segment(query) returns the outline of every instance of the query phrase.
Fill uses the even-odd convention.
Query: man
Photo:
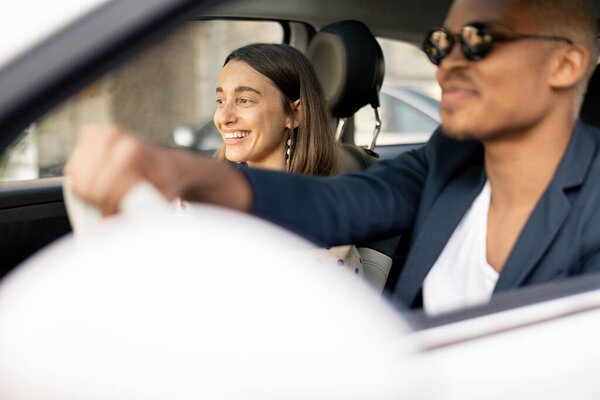
[[[423,306],[432,314],[487,301],[494,291],[507,290],[600,269],[600,217],[596,211],[600,198],[600,131],[576,121],[584,90],[596,60],[596,27],[590,0],[455,0],[442,29],[431,31],[424,46],[431,60],[438,65],[437,77],[442,90],[442,127],[423,148],[402,155],[393,161],[378,163],[365,172],[327,179],[293,176],[252,169],[238,170],[200,157],[148,145],[117,128],[90,128],[83,136],[65,170],[78,194],[100,207],[104,214],[114,214],[123,195],[140,177],[150,180],[168,199],[178,196],[194,201],[204,201],[254,213],[297,232],[323,246],[353,243],[409,232],[411,236],[410,251],[394,289],[393,300],[411,307]]]

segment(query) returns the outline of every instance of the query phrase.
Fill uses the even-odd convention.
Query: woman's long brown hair
[[[233,60],[242,61],[273,82],[283,94],[284,100],[284,107],[291,116],[291,104],[300,98],[301,108],[299,126],[295,128],[291,137],[291,157],[285,171],[297,173],[327,176],[336,174],[339,168],[338,149],[335,139],[331,119],[320,83],[312,66],[306,56],[292,46],[281,44],[273,44],[258,43],[245,46],[233,51],[225,60],[224,65]],[[221,151],[221,157],[224,157],[224,151]]]

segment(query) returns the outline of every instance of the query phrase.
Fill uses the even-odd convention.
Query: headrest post
[[[343,135],[348,118],[339,118],[335,137],[336,141],[341,141],[341,139]]]
[[[374,107],[373,110],[374,110],[375,118],[375,127],[373,132],[372,139],[370,146],[367,148],[370,150],[374,150],[377,138],[380,132],[382,124],[381,117],[380,119],[379,107]]]

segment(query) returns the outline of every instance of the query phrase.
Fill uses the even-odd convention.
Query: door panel
[[[19,263],[39,249],[72,230],[65,210],[62,193],[62,178],[48,178],[38,180],[0,183],[0,277],[4,276]]]

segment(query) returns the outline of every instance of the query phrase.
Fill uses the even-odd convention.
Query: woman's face
[[[233,60],[225,65],[220,74],[216,91],[217,103],[217,109],[214,115],[214,123],[222,136],[226,147],[225,155],[228,160],[236,162],[246,162],[250,165],[273,169],[283,169],[285,165],[285,157],[286,145],[290,123],[290,119],[283,105],[283,95],[271,80],[258,72],[244,62]]]

